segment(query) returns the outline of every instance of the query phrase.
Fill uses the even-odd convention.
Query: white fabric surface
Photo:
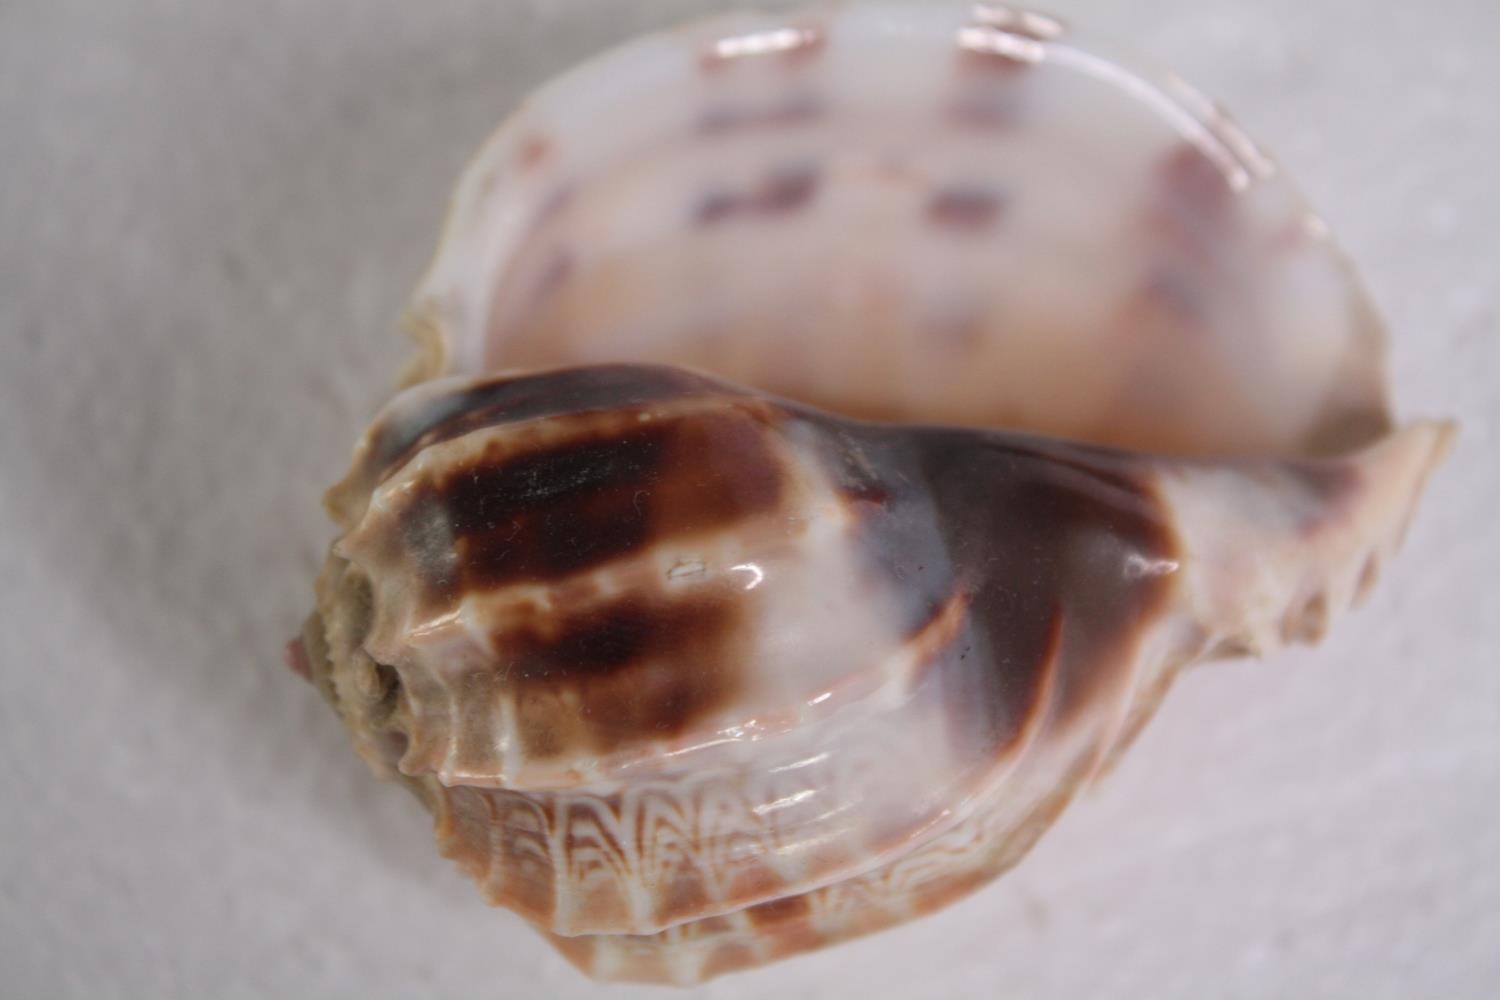
[[[393,321],[431,249],[450,180],[516,97],[541,78],[633,30],[716,5],[688,0],[622,3],[368,0],[3,0],[0,4],[0,769],[0,993],[10,997],[657,997],[681,993],[588,984],[510,914],[492,909],[432,847],[427,817],[404,792],[368,777],[326,706],[280,664],[280,645],[298,627],[329,530],[317,503],[408,350]],[[1500,463],[1496,457],[1500,394],[1500,201],[1493,193],[1500,147],[1500,7],[1485,0],[1440,3],[1183,0],[1133,4],[1054,1],[1059,13],[1137,43],[1225,102],[1295,175],[1359,264],[1393,328],[1393,371],[1402,413],[1458,416],[1463,436],[1376,597],[1318,649],[1188,675],[1118,773],[1075,805],[1020,869],[987,890],[921,923],[703,988],[704,997],[1500,997]]]

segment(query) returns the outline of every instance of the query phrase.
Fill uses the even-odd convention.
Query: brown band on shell
[[[708,226],[736,217],[763,217],[787,214],[808,204],[816,196],[822,173],[814,164],[794,163],[778,167],[768,172],[754,188],[745,192],[722,191],[709,192],[699,203],[694,213],[694,220],[699,225]]]
[[[498,661],[508,664],[502,680],[517,702],[517,735],[527,754],[540,758],[586,749],[602,753],[644,737],[673,737],[733,695],[742,672],[744,605],[729,594],[697,593],[683,597],[635,594],[606,604],[548,618],[540,615],[524,625],[510,625],[492,637]]]
[[[600,365],[562,371],[489,379],[424,402],[419,413],[386,414],[375,426],[350,478],[368,488],[388,477],[423,449],[487,427],[571,413],[634,407],[723,393],[723,387],[678,369],[635,365]]]
[[[433,598],[447,603],[463,593],[491,589],[515,582],[552,582],[628,554],[663,539],[695,536],[726,527],[775,507],[782,495],[783,471],[768,442],[768,432],[755,413],[727,408],[654,421],[644,410],[637,426],[621,432],[614,421],[602,422],[597,433],[582,432],[565,441],[514,453],[508,440],[491,441],[473,461],[443,468],[439,478],[421,478],[402,519],[415,531],[439,521],[448,528],[453,556],[424,581]],[[424,535],[408,542],[417,553],[434,546]]]
[[[970,233],[981,232],[995,223],[1001,216],[1006,202],[1002,194],[990,189],[972,185],[954,185],[937,189],[928,199],[925,211],[928,220],[941,229]]]

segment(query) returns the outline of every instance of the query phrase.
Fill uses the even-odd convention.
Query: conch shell
[[[1330,619],[1364,595],[1391,556],[1452,428],[1439,422],[1395,427],[1387,400],[1381,325],[1351,271],[1282,175],[1214,107],[1170,77],[1136,71],[1050,17],[1006,8],[941,6],[730,18],[636,41],[546,85],[492,139],[460,183],[440,250],[410,313],[424,350],[327,498],[339,530],[294,660],[332,701],[373,770],[409,785],[436,816],[438,842],[496,902],[531,920],[578,966],[599,977],[690,983],[871,931],[944,906],[1015,864],[1082,784],[1107,766],[1147,720],[1182,666],[1321,637]]]

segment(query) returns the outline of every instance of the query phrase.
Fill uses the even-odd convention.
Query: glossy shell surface
[[[474,876],[489,899],[533,921],[579,967],[604,978],[692,982],[885,927],[956,900],[1017,861],[1080,787],[1126,746],[1184,665],[1313,638],[1375,582],[1452,430],[1439,422],[1396,427],[1387,404],[1382,328],[1351,271],[1283,176],[1217,109],[1167,74],[1144,73],[1050,17],[1004,7],[849,7],[788,17],[734,17],[636,41],[545,86],[494,136],[460,182],[439,252],[410,310],[422,352],[327,500],[340,530],[294,660],[333,702],[371,767],[410,786],[435,814],[440,847]]]

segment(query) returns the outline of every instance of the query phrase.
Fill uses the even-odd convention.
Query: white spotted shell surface
[[[495,901],[534,922],[579,967],[602,978],[693,982],[872,931],[945,905],[1006,870],[1147,720],[1181,666],[1314,638],[1376,580],[1452,432],[1441,422],[1395,427],[1386,396],[1382,328],[1353,274],[1283,176],[1219,111],[1172,77],[1139,71],[1050,17],[997,7],[930,5],[727,18],[636,41],[563,76],[531,96],[467,171],[410,316],[424,350],[327,499],[340,531],[294,660],[333,702],[371,767],[412,787],[436,816],[439,843]]]

